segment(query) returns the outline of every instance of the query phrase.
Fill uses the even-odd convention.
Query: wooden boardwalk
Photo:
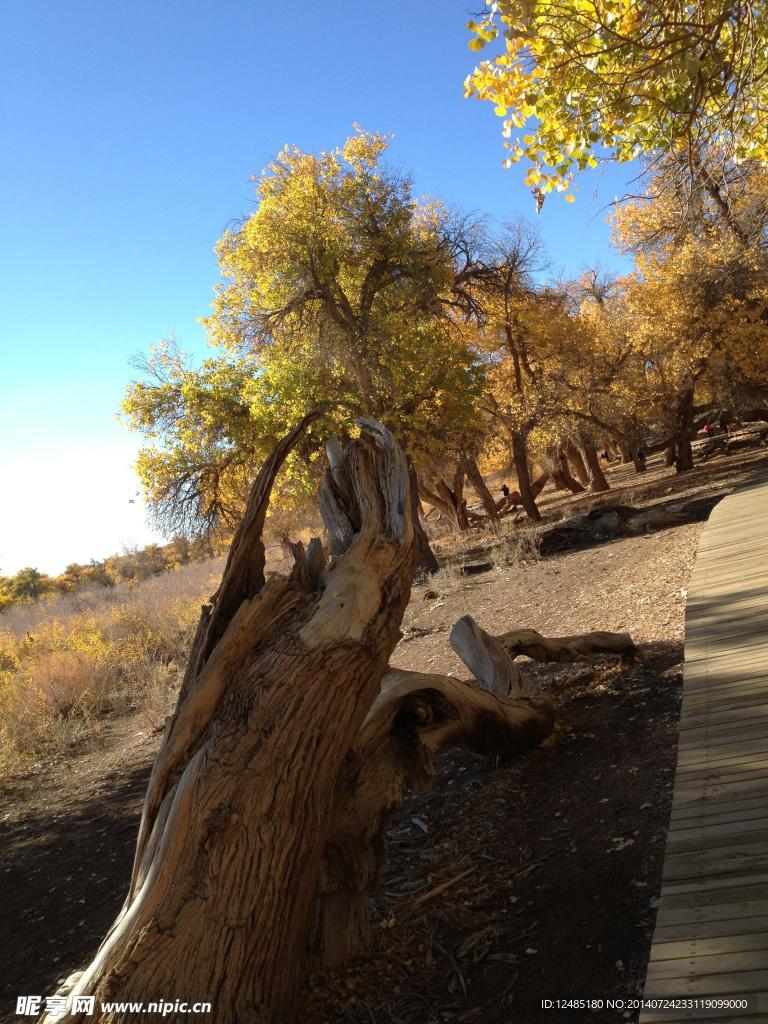
[[[751,997],[751,1009],[704,1013],[698,1009],[645,1010],[640,1023],[691,1021],[746,1021],[768,1023],[768,477],[763,476],[720,501],[704,529],[689,586],[686,614],[685,665],[678,759],[660,902],[645,986],[645,997]]]

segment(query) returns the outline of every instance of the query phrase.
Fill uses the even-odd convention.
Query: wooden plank
[[[678,847],[679,844],[695,840],[722,843],[725,837],[746,834],[761,834],[768,837],[768,811],[764,808],[761,817],[704,823],[699,820],[692,822],[687,822],[688,827],[684,828],[677,825],[668,832],[668,845]]]
[[[685,692],[681,704],[681,714],[687,720],[690,713],[707,712],[710,720],[719,719],[719,713],[732,708],[737,709],[749,704],[756,708],[758,714],[768,709],[768,676],[766,679],[758,681],[740,678],[730,683],[721,683],[708,681]],[[744,716],[741,722],[746,722],[748,716]]]
[[[710,838],[698,836],[688,841],[682,841],[667,851],[668,867],[680,866],[684,861],[691,862],[723,860],[732,857],[734,870],[740,870],[740,864],[747,860],[764,857],[764,869],[768,872],[768,840],[763,830],[731,837],[715,836]]]
[[[670,829],[667,841],[670,852],[677,852],[695,845],[700,849],[706,846],[718,847],[732,843],[735,838],[757,842],[759,837],[768,842],[768,816],[762,818],[743,821],[720,823],[713,825],[698,825],[684,829]]]
[[[675,895],[669,890],[662,890],[656,927],[667,926],[672,927],[687,922],[702,924],[725,920],[735,917],[758,916],[768,916],[768,886],[759,887],[750,886],[746,892],[743,888],[729,888],[706,891],[696,890],[692,893]]]
[[[696,668],[696,662],[715,659],[713,669],[718,670],[718,659],[727,659],[729,669],[738,664],[761,663],[766,647],[766,637],[764,624],[738,633],[731,631],[721,634],[712,628],[700,639],[692,635],[689,641],[686,635],[685,664]]]
[[[715,718],[707,724],[680,730],[679,735],[678,750],[685,750],[689,747],[700,745],[718,746],[737,739],[764,738],[768,741],[768,701],[764,713],[750,714],[745,722],[743,712],[741,719],[722,722]]]
[[[765,970],[768,983],[768,957],[764,948],[753,949],[730,953],[696,954],[687,957],[664,960],[654,960],[649,963],[646,981],[646,989],[651,988],[658,981],[671,978],[700,979],[711,978],[716,981],[717,977],[726,974]]]
[[[701,785],[698,781],[691,782],[686,786],[680,781],[674,793],[673,807],[682,807],[699,806],[706,801],[716,802],[731,797],[736,800],[753,799],[761,794],[765,788],[765,779],[759,775],[750,779],[712,780],[705,785]]]
[[[727,995],[731,994],[746,995],[750,993],[765,995],[768,991],[768,969],[757,969],[749,971],[738,971],[727,973],[720,973],[703,977],[690,977],[685,975],[671,978],[665,976],[655,979],[652,975],[647,978],[644,993],[646,997],[709,995]]]
[[[764,763],[768,764],[768,738],[762,736],[756,739],[751,738],[732,740],[728,743],[709,746],[699,744],[684,748],[679,752],[679,768],[685,769],[699,765],[714,766],[744,764],[754,764],[756,759],[762,759]]]
[[[712,616],[689,619],[686,624],[686,643],[692,643],[706,647],[711,640],[721,641],[725,640],[729,641],[752,637],[765,639],[766,626],[768,622],[768,614],[764,608],[759,611],[755,610],[743,615],[734,614],[719,620]]]
[[[766,802],[761,795],[740,800],[735,799],[730,795],[724,799],[712,799],[701,801],[696,804],[690,802],[686,804],[681,803],[673,804],[669,827],[684,828],[688,822],[699,821],[703,824],[715,824],[737,820],[747,820],[760,817],[766,813]]]
[[[693,715],[711,716],[721,710],[752,707],[765,708],[767,702],[765,697],[759,688],[747,686],[739,693],[710,693],[694,694],[683,698],[681,712],[688,720]]]
[[[713,698],[709,700],[704,700],[701,707],[692,707],[692,699],[683,698],[681,713],[685,715],[686,723],[694,724],[714,720],[722,712],[729,712],[734,714],[746,707],[751,707],[763,712],[768,702],[760,693],[751,693],[746,696],[738,697]]]
[[[729,1010],[705,1016],[672,1008],[642,1012],[640,1022],[696,1020],[768,1020],[768,514],[768,475],[731,494],[718,505],[704,529],[688,589],[684,671],[677,767],[665,854],[663,882],[645,987],[645,996],[757,995],[745,1014]]]
[[[761,722],[754,724],[745,724],[740,731],[734,732],[729,728],[727,732],[716,732],[712,734],[694,735],[692,739],[682,738],[678,744],[678,756],[688,758],[702,754],[710,754],[714,756],[723,756],[729,753],[743,751],[747,744],[755,744],[759,753],[761,744],[768,749],[768,738],[766,734],[766,722]]]
[[[751,885],[753,877],[768,866],[766,859],[766,846],[758,852],[750,853],[742,851],[738,854],[731,852],[727,854],[714,851],[711,855],[697,854],[671,855],[665,860],[664,875],[672,887],[677,882],[698,882],[702,880],[707,884],[720,883],[725,879],[732,881],[742,880],[746,886]]]
[[[768,882],[768,871],[761,871],[750,876],[737,875],[718,877],[698,877],[691,879],[670,879],[663,883],[662,893],[670,896],[697,895],[703,900],[708,896],[714,897],[713,902],[719,902],[723,891],[728,889],[739,890],[739,898],[746,899],[753,895],[755,890],[755,886],[761,886]]]
[[[653,954],[655,953],[657,945],[683,940],[690,942],[695,940],[714,939],[733,936],[735,934],[746,937],[753,933],[768,934],[768,918],[765,914],[752,916],[745,913],[736,918],[727,918],[701,922],[693,921],[687,916],[684,923],[657,927],[654,936]],[[743,904],[746,909],[750,910],[750,904]]]
[[[651,959],[658,961],[685,959],[712,955],[729,954],[760,950],[768,953],[768,933],[761,934],[757,929],[751,933],[742,933],[738,926],[740,922],[732,920],[731,924],[735,929],[733,934],[700,938],[689,938],[682,940],[672,940],[664,942],[654,942]],[[763,959],[768,963],[768,955]]]
[[[764,779],[768,778],[768,756],[758,755],[746,764],[726,764],[709,767],[697,765],[679,767],[676,776],[680,781],[681,785],[686,786],[697,780],[704,782],[709,779],[717,779],[724,782],[731,781],[738,777],[746,780],[760,778]]]
[[[737,709],[739,705],[734,704],[730,706],[728,702],[741,695],[734,692],[734,686],[740,687],[752,697],[752,703],[762,706],[764,711],[768,703],[768,677],[752,678],[747,672],[738,672],[729,679],[723,673],[717,678],[703,677],[699,679],[684,679],[681,706],[682,720],[686,727],[688,723],[685,709],[704,698],[708,701],[716,699],[719,704],[711,706],[710,713],[719,718],[721,712]]]
[[[710,721],[704,723],[688,719],[681,721],[679,727],[679,734],[681,742],[693,735],[710,730],[716,730],[715,734],[743,726],[745,715],[740,709],[732,709],[710,717]],[[768,698],[762,707],[749,714],[749,721],[760,727],[768,730]]]

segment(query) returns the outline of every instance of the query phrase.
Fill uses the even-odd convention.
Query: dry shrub
[[[67,650],[51,650],[34,659],[31,664],[21,687],[27,699],[41,714],[65,717],[87,712],[93,706],[96,695],[93,684],[91,667],[82,656]]]
[[[11,617],[0,617],[0,779],[49,751],[85,746],[99,736],[105,715],[131,711],[141,713],[150,728],[160,724],[172,707],[203,601],[216,587],[221,569],[221,561],[189,565],[133,586],[124,585],[104,593],[79,596],[77,603],[69,601],[48,604],[48,618],[42,617],[40,607],[24,617],[21,610]]]
[[[497,566],[524,567],[541,559],[542,528],[535,525],[516,527],[515,532],[502,534],[491,548],[489,552]]]
[[[439,570],[430,577],[428,582],[430,589],[433,589],[442,595],[452,592],[458,588],[461,583],[465,578],[462,572],[462,566],[457,563],[448,563],[441,566]]]

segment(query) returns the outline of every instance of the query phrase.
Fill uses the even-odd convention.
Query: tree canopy
[[[759,2],[635,0],[486,0],[486,12],[468,24],[474,52],[501,41],[501,52],[479,64],[465,82],[466,94],[490,101],[503,121],[509,164],[524,160],[531,164],[525,182],[539,194],[569,190],[574,174],[607,158],[625,161],[677,152],[692,168],[704,150],[719,152],[719,162],[768,159],[768,22],[766,4]]]
[[[475,440],[482,428],[477,408],[482,382],[481,363],[461,325],[473,301],[472,282],[482,271],[479,225],[450,213],[440,202],[414,199],[409,179],[383,164],[388,139],[358,130],[341,148],[314,156],[289,146],[256,179],[257,210],[223,237],[217,247],[223,277],[205,325],[218,354],[194,370],[172,343],[158,346],[144,366],[145,376],[130,386],[123,407],[130,423],[156,443],[141,452],[138,468],[156,517],[166,528],[182,531],[221,522],[231,526],[241,513],[251,472],[289,425],[313,406],[325,411],[316,431],[352,432],[357,414],[377,416],[391,428],[413,460],[424,463]],[[291,456],[276,497],[306,498],[316,480],[317,443],[312,429]]]

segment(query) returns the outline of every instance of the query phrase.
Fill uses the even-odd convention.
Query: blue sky
[[[114,419],[125,385],[131,378],[130,356],[173,331],[185,350],[202,354],[206,340],[197,319],[206,313],[218,274],[212,247],[229,222],[253,210],[252,176],[287,142],[308,149],[332,148],[351,133],[353,123],[395,134],[390,159],[415,176],[418,189],[501,221],[523,215],[538,222],[553,266],[574,274],[586,263],[619,266],[608,244],[604,205],[623,191],[629,172],[619,167],[582,177],[575,205],[550,197],[538,219],[521,170],[504,171],[499,121],[489,105],[463,99],[461,83],[473,64],[464,26],[478,0],[295,0],[291,5],[248,1],[126,0],[5,0],[0,9],[0,116],[3,156],[0,166],[0,481],[0,574],[31,564],[49,572],[154,539],[145,517],[131,465],[140,440]]]

